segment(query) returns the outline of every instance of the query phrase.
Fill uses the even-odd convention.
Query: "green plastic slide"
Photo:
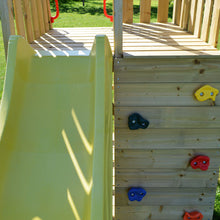
[[[108,220],[112,219],[112,81],[112,54],[107,37],[103,36],[96,36],[92,51],[89,56],[47,55],[39,56],[24,39],[18,36],[11,36],[9,44],[6,78],[0,112],[0,162],[0,220]]]

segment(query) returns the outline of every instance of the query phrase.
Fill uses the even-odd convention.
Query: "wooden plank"
[[[13,0],[14,7],[15,19],[16,22],[17,34],[23,36],[25,38],[26,38],[25,27],[24,21],[23,10],[23,1],[21,0]]]
[[[197,0],[191,0],[190,15],[189,20],[189,24],[188,31],[193,34],[194,34],[195,21],[196,15],[197,4]]]
[[[133,22],[133,0],[123,0],[123,23],[125,23],[132,24]]]
[[[123,1],[121,0],[115,0],[114,3],[114,51],[115,57],[117,57],[118,58],[123,56],[123,33],[122,35],[123,27]]]
[[[142,199],[141,203],[136,201],[132,202],[128,200],[128,195],[127,197],[128,189],[126,188],[117,188],[116,186],[115,193],[115,200],[116,208],[117,210],[117,206],[152,206],[212,206],[214,205],[215,197],[215,188],[150,188],[146,189],[147,191],[147,195]]]
[[[209,44],[214,45],[212,46],[217,47],[219,33],[220,23],[220,0],[215,0],[213,10],[213,12],[211,26],[210,33]]]
[[[217,187],[218,177],[215,169],[210,169],[205,172],[197,170],[191,170],[190,168],[186,169],[174,169],[176,168],[170,169],[123,169],[117,168],[115,175],[115,187],[124,187],[129,188],[133,186],[136,186],[144,188],[156,187],[160,188],[167,187],[184,187],[195,188],[199,187],[210,188]]]
[[[194,35],[198,37],[200,37],[202,24],[203,13],[204,7],[204,0],[198,0],[197,5],[196,19],[195,22]]]
[[[150,23],[151,17],[151,0],[140,0],[140,22],[143,23]]]
[[[44,22],[45,32],[48,32],[50,28],[49,25],[50,21],[50,17],[48,12],[49,12],[47,7],[48,7],[47,1],[43,0],[40,1],[42,1],[43,15]]]
[[[142,58],[138,59],[132,58],[123,59],[117,59],[116,63],[114,61],[115,81],[117,83],[139,83],[157,82],[155,83],[164,82],[192,82],[209,83],[220,82],[220,76],[219,72],[220,66],[220,59],[205,59],[201,58],[189,59],[185,58],[165,59],[160,59],[156,58],[152,59]]]
[[[118,149],[216,149],[214,148],[220,149],[220,129],[150,129],[144,130],[140,129],[134,132],[128,129],[130,128],[119,129],[121,128],[116,128],[115,137],[115,148]]]
[[[190,162],[195,156],[200,155],[207,155],[210,159],[210,164],[209,169],[215,169],[217,173],[219,169],[220,153],[220,149],[171,149],[173,150],[167,149],[163,150],[157,149],[148,150],[144,149],[115,149],[115,161],[116,173],[118,168],[121,169],[162,169],[160,170],[167,169],[189,169],[186,171],[195,171],[190,167]]]
[[[187,0],[182,0],[181,5],[180,19],[180,27],[183,28],[183,23],[185,12],[185,5]]]
[[[28,0],[23,0],[24,6],[24,16],[26,29],[27,37],[28,42],[30,43],[34,41],[34,34],[32,26],[32,15],[30,5],[30,1]]]
[[[47,7],[49,19],[49,29],[52,30],[53,28],[53,26],[51,20],[51,15],[50,4],[50,0],[46,0],[47,4]]]
[[[5,58],[7,58],[8,43],[10,35],[15,35],[14,17],[13,14],[12,0],[1,0],[0,3],[0,13],[1,21],[3,36],[5,52]]]
[[[32,14],[33,24],[34,38],[37,39],[41,36],[40,28],[38,18],[38,13],[36,0],[31,0],[30,2],[31,6],[31,10]]]
[[[180,25],[180,20],[181,10],[182,0],[174,0],[174,4],[173,17],[173,23],[177,25]]]
[[[209,0],[211,1],[206,1],[205,4],[205,8],[203,22],[201,34],[201,39],[206,42],[208,42],[209,34],[210,27],[211,21],[212,12],[213,6],[213,0]]]
[[[137,112],[139,113],[150,122],[149,128],[207,128],[220,128],[220,107],[115,107],[115,126],[118,128],[127,128],[128,118],[130,114]]]
[[[163,23],[169,22],[168,21],[168,16],[169,4],[169,0],[159,0],[158,3],[158,14],[157,21]]]
[[[152,206],[148,205],[150,206],[117,206],[115,210],[116,214],[116,219],[121,220],[125,220],[123,219],[130,220],[139,219],[144,220],[142,219],[151,220],[168,220],[166,219],[173,220],[183,220],[183,216],[185,212],[186,211],[190,212],[196,210],[201,211],[204,217],[204,219],[212,219],[213,213],[213,207],[211,206],[197,206],[193,205],[191,206],[187,206],[187,205],[183,207],[179,206],[166,206],[160,205],[156,206]]]
[[[148,106],[203,106],[211,106],[214,104],[212,100],[208,100],[203,102],[198,102],[194,95],[195,91],[202,87],[202,86],[207,84],[195,83],[154,83],[150,83],[126,84],[122,83],[115,86],[115,106],[118,107],[125,106],[129,107],[133,106],[133,107],[137,106],[141,107]],[[217,95],[215,105],[220,107],[220,96]],[[215,84],[210,84],[215,88],[220,88],[220,83]]]
[[[36,10],[37,10],[38,15],[37,19],[38,18],[39,29],[40,31],[40,35],[43,35],[46,31],[44,24],[43,11],[42,5],[42,1],[41,0],[37,0],[36,2],[37,6]]]

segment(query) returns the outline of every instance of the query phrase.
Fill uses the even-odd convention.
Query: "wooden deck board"
[[[179,56],[208,55],[220,55],[220,51],[199,39],[175,25],[171,24],[151,23],[153,24],[124,24],[123,29],[123,44],[124,56]],[[95,36],[99,34],[106,34],[108,37],[113,51],[114,44],[113,31],[113,27],[83,27],[81,28],[59,28],[51,30],[35,41],[31,44],[34,49],[40,53],[41,50],[50,52],[59,51],[88,51],[84,54],[88,54],[92,47]]]

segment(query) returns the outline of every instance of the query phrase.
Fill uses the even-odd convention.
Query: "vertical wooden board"
[[[203,219],[205,220],[212,219],[213,211],[213,207],[211,206],[194,206],[196,205],[189,206],[187,205],[182,207],[182,206],[166,206],[161,205],[155,206],[130,206],[126,205],[128,206],[117,206],[116,209],[116,219],[119,220],[169,220],[183,220],[183,216],[185,212],[186,211],[190,212],[195,210],[199,211],[203,214],[204,218]]]
[[[210,0],[205,2],[205,9],[203,18],[203,22],[201,34],[201,39],[204,41],[208,42],[209,32],[210,28],[211,20],[213,5],[213,0]]]
[[[40,0],[36,0],[37,6],[38,17],[37,15],[39,25],[40,33],[40,35],[42,35],[46,32],[44,23],[43,10],[42,5],[42,1]]]
[[[185,0],[184,9],[183,9],[184,11],[182,21],[182,25],[183,29],[187,30],[188,28],[189,16],[190,10],[190,6],[191,0]]]
[[[46,0],[47,2],[47,7],[49,18],[49,29],[51,30],[53,28],[51,20],[51,15],[50,4],[50,0]]]
[[[183,22],[185,14],[185,9],[186,1],[188,0],[182,0],[181,5],[180,19],[180,27],[183,27]]]
[[[25,29],[24,19],[23,10],[23,1],[21,0],[13,0],[14,5],[15,19],[16,22],[17,34],[23,36],[25,38],[26,38]]]
[[[180,20],[181,10],[182,0],[174,0],[174,4],[173,15],[173,23],[179,25],[180,25]]]
[[[197,7],[196,18],[195,23],[194,34],[196,37],[200,37],[201,33],[202,22],[203,14],[204,4],[204,0],[198,0]]]
[[[194,34],[195,20],[196,14],[197,4],[197,0],[191,0],[191,6],[190,11],[189,22],[188,31],[192,33],[193,34]]]
[[[33,26],[34,38],[37,39],[39,38],[41,34],[40,31],[39,23],[38,18],[37,4],[36,0],[30,0],[31,9],[33,22]]]
[[[140,0],[140,22],[143,23],[150,23],[151,15],[151,0]]]
[[[50,28],[49,27],[50,19],[48,11],[49,13],[48,8],[48,6],[46,0],[40,0],[42,1],[43,15],[45,30],[47,32],[48,32]]]
[[[123,23],[125,23],[132,24],[133,22],[133,0],[123,0]]]
[[[9,40],[10,35],[15,35],[14,17],[13,14],[12,0],[1,0],[0,3],[0,14],[2,27],[3,35],[4,44],[5,52],[5,57],[7,57],[8,42]]]
[[[114,53],[116,58],[118,58],[122,57],[123,55],[123,1],[121,0],[114,0]],[[116,62],[118,62],[117,59],[116,60]]]
[[[168,16],[169,4],[169,0],[159,0],[158,3],[158,16],[157,18],[158,22],[164,23],[168,22]]]
[[[30,5],[30,1],[28,0],[23,0],[24,2],[24,14],[25,22],[27,37],[27,39],[29,43],[33,42],[34,38],[34,34],[32,24],[32,15]]]
[[[213,10],[213,12],[211,26],[210,33],[209,44],[213,45],[215,47],[217,46],[219,33],[220,23],[220,0],[215,0]]]

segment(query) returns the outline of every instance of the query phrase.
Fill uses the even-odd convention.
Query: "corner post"
[[[121,58],[123,55],[123,0],[114,0],[114,49],[115,57],[117,58]]]
[[[4,41],[5,55],[6,60],[7,58],[8,43],[10,35],[15,35],[15,30],[13,14],[12,10],[12,0],[0,0],[0,14],[2,26],[3,38]]]

